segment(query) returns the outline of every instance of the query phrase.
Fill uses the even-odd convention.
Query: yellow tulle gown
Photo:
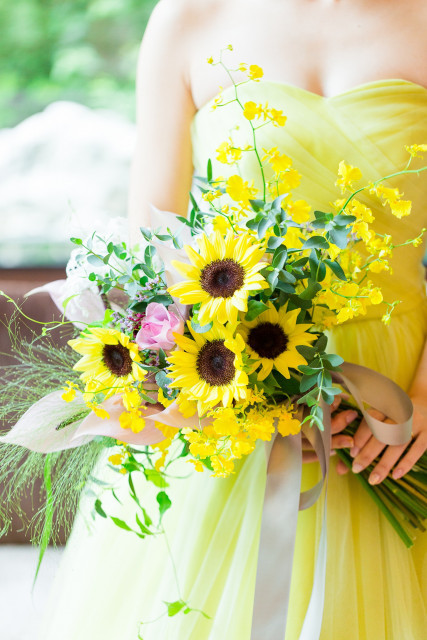
[[[156,619],[164,610],[163,601],[173,601],[181,596],[210,615],[210,620],[196,613],[161,619],[140,629],[143,640],[249,640],[259,531],[266,471],[262,447],[239,465],[237,474],[226,480],[210,478],[208,473],[194,473],[171,489],[173,507],[164,520],[180,586],[179,595],[164,538],[143,541],[103,519],[90,520],[88,504],[83,504],[53,591],[51,602],[40,636],[41,640],[138,640],[139,622]],[[274,146],[294,159],[294,166],[304,175],[295,195],[307,200],[315,209],[324,209],[339,196],[334,184],[341,159],[359,167],[367,180],[374,180],[403,167],[409,157],[403,145],[427,142],[427,89],[404,80],[386,80],[368,83],[327,99],[287,84],[264,81],[241,87],[242,99],[266,102],[284,112],[289,117],[285,128],[269,126],[260,129],[258,145],[266,149]],[[328,499],[328,552],[325,606],[321,640],[425,640],[426,620],[423,598],[427,591],[426,536],[420,535],[409,552],[351,473],[340,478],[331,466]],[[427,334],[426,298],[421,263],[424,248],[405,247],[395,252],[392,277],[382,273],[374,278],[382,286],[385,300],[402,300],[388,329],[381,321],[381,310],[373,305],[365,317],[355,319],[334,330],[329,347],[349,361],[364,364],[389,376],[408,390],[419,360]],[[316,543],[320,527],[320,507],[316,506],[300,514],[286,640],[297,640],[311,590]],[[192,125],[195,170],[204,175],[208,158],[215,159],[215,150],[231,133],[236,141],[249,141],[247,126],[235,104],[212,111],[212,101],[199,110]],[[399,222],[386,207],[373,203],[378,233],[391,233],[396,244],[417,235],[427,223],[427,183],[424,177],[406,176],[392,182],[413,201],[413,214]],[[113,499],[104,503],[105,509],[126,520],[134,511],[126,497],[127,482],[124,476],[118,489],[123,506]],[[244,154],[241,166],[243,176],[258,181],[258,169],[251,154]],[[304,465],[303,482],[309,486],[319,477],[317,464]],[[225,175],[228,167],[214,163],[216,175]],[[141,482],[139,489],[143,495],[147,486]]]

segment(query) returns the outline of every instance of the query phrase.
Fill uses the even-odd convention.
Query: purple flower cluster
[[[126,334],[131,335],[133,339],[138,332],[141,326],[145,314],[133,311],[132,309],[128,309],[125,316],[117,312],[114,312],[112,318],[114,323],[119,325],[121,331]]]

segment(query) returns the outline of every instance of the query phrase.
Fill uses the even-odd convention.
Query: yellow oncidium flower
[[[94,402],[87,402],[86,405],[96,416],[102,419],[109,419],[110,417],[109,413],[107,412],[103,406]]]
[[[412,157],[418,157],[422,158],[424,154],[420,152],[427,152],[427,144],[414,144],[409,146],[405,144],[405,148]]]
[[[229,221],[228,218],[222,215],[218,215],[213,219],[212,223],[214,231],[218,232],[224,235],[225,234],[230,230],[231,226]]]
[[[222,455],[216,455],[211,458],[211,462],[214,472],[213,477],[227,477],[234,472],[234,462],[233,460]]]
[[[216,199],[220,198],[223,195],[220,189],[210,189],[203,193],[202,196],[203,200],[204,200],[211,203]]]
[[[383,296],[381,290],[377,287],[370,290],[369,294],[369,298],[370,302],[374,305],[380,304],[383,300]]]
[[[159,470],[163,468],[172,442],[179,430],[177,428],[168,426],[158,422],[155,422],[155,427],[162,432],[165,437],[165,439],[160,442],[156,444],[151,445],[151,448],[158,451],[161,454],[159,458],[157,458],[154,465],[156,470],[160,471]],[[172,401],[168,401],[169,405]]]
[[[231,198],[231,199],[245,207],[249,206],[249,200],[255,198],[258,192],[258,190],[253,186],[253,182],[244,181],[239,175],[231,175],[226,182],[226,191]]]
[[[198,317],[201,324],[206,324],[216,317],[220,323],[236,322],[238,311],[247,311],[247,300],[250,292],[262,290],[268,286],[264,278],[259,272],[267,263],[261,261],[264,255],[264,249],[248,232],[236,237],[230,232],[224,237],[220,232],[215,232],[208,237],[203,234],[198,239],[200,254],[188,245],[184,247],[191,262],[191,265],[174,261],[173,266],[186,276],[187,280],[169,287],[168,291],[184,304],[201,304]]]
[[[286,378],[290,377],[290,369],[295,369],[301,365],[306,364],[305,358],[298,352],[296,347],[303,345],[307,346],[316,340],[316,336],[306,332],[314,325],[310,324],[297,324],[297,318],[301,309],[288,310],[286,305],[277,310],[271,302],[268,302],[269,308],[252,321],[243,320],[238,329],[246,344],[247,350],[251,359],[255,360],[254,369],[262,368],[258,374],[259,381],[265,379],[270,373],[274,367]]]
[[[193,464],[196,471],[199,472],[203,472],[205,467],[204,466],[200,460],[194,459],[190,459],[186,462]]]
[[[242,156],[242,149],[233,145],[232,141],[223,141],[216,150],[217,154],[216,158],[220,163],[225,164],[233,164],[240,160]]]
[[[267,114],[272,123],[277,126],[283,127],[287,121],[287,117],[284,115],[282,110],[279,110],[272,108],[267,111]]]
[[[372,223],[375,219],[370,208],[355,198],[354,198],[346,205],[345,213],[355,216],[359,220],[368,223]],[[332,203],[334,207],[337,211],[341,211],[346,201],[343,199],[339,199]]]
[[[295,413],[293,413],[293,407],[282,407],[278,406],[276,410],[277,414],[277,424],[278,432],[284,437],[291,435],[295,435],[299,433],[301,429],[301,421],[295,417]]]
[[[130,429],[134,433],[139,433],[144,429],[145,425],[145,420],[142,416],[141,410],[136,409],[132,409],[129,411],[125,411],[120,415],[119,420],[121,428],[126,429]]]
[[[214,321],[211,330],[202,334],[196,333],[188,322],[191,337],[175,335],[178,348],[169,357],[171,367],[168,374],[172,381],[169,387],[182,389],[187,400],[197,403],[199,416],[203,415],[211,408],[221,403],[224,406],[230,406],[233,400],[245,399],[248,382],[248,376],[243,372],[242,355],[244,344],[240,336],[234,337],[234,327],[225,326]]]
[[[262,160],[263,162],[267,160],[273,169],[275,173],[279,174],[280,173],[289,169],[292,165],[292,159],[285,154],[281,154],[278,149],[278,147],[274,147],[270,149],[264,149],[265,154]]]
[[[384,271],[390,271],[391,274],[391,269],[387,260],[376,259],[368,265],[369,271],[376,274],[380,273]]]
[[[89,393],[95,393],[102,392],[106,398],[118,393],[130,386],[133,382],[143,380],[146,372],[137,364],[141,361],[137,344],[131,342],[130,338],[117,330],[94,327],[90,327],[87,331],[81,334],[79,338],[71,340],[68,343],[75,351],[84,356],[72,367],[81,373],[80,378],[87,383],[85,391]]]
[[[257,65],[253,64],[249,66],[248,75],[250,79],[254,81],[258,81],[263,77],[264,73],[262,68]]]
[[[306,222],[310,219],[310,215],[311,207],[306,201],[302,200],[293,201],[288,199],[286,202],[286,211],[293,221],[298,224],[302,224]]]
[[[354,182],[360,180],[362,176],[360,169],[351,165],[347,164],[345,161],[341,161],[339,165],[338,172],[338,179],[335,185],[340,187],[342,192],[344,193],[346,189],[352,188]]]
[[[61,397],[66,402],[72,402],[75,398],[76,394],[76,390],[78,390],[78,385],[75,383],[71,381],[67,380],[66,382],[66,386],[63,386],[64,392]]]
[[[280,179],[277,186],[277,190],[278,196],[289,192],[297,188],[301,181],[301,174],[295,169],[289,169],[280,175]]]
[[[261,104],[258,104],[253,101],[247,101],[243,106],[243,114],[246,119],[251,120],[255,119],[256,117],[260,117],[263,113],[263,109]]]
[[[399,188],[389,188],[380,183],[380,184],[371,187],[370,192],[376,195],[382,201],[383,207],[387,204],[390,206],[392,214],[399,219],[408,216],[411,212],[412,202],[408,200],[406,201],[401,199],[404,194],[399,192]]]

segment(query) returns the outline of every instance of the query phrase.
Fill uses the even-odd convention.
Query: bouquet
[[[409,146],[407,166],[394,174],[363,184],[361,171],[343,160],[337,168],[337,198],[328,211],[316,210],[291,194],[302,178],[289,157],[276,148],[259,149],[256,132],[263,126],[284,127],[287,119],[283,112],[266,104],[240,101],[239,86],[262,78],[259,66],[241,64],[238,71],[225,66],[222,53],[218,61],[234,83],[234,97],[226,102],[220,94],[212,106],[219,109],[236,102],[248,133],[248,144],[239,146],[230,137],[217,148],[217,161],[237,170],[226,178],[215,175],[209,160],[205,178],[197,177],[198,195],[191,194],[191,209],[187,219],[153,209],[151,229],[142,228],[139,243],[133,246],[118,232],[96,232],[89,239],[71,238],[75,246],[66,281],[46,285],[64,315],[61,322],[47,323],[32,343],[24,344],[15,336],[17,365],[3,384],[2,418],[16,416],[14,427],[1,438],[1,474],[4,478],[12,469],[16,481],[7,485],[1,514],[7,527],[7,505],[13,503],[39,473],[44,479],[46,506],[36,519],[42,556],[53,533],[54,512],[61,516],[76,502],[99,457],[106,450],[110,466],[128,479],[129,493],[135,504],[135,520],[128,523],[107,512],[98,494],[94,496],[94,512],[142,538],[163,533],[162,518],[172,504],[167,488],[173,480],[173,466],[178,459],[196,472],[207,471],[219,479],[234,473],[238,462],[278,434],[282,437],[324,429],[325,413],[343,388],[334,382],[344,360],[328,350],[328,330],[366,312],[370,305],[382,305],[384,325],[390,324],[397,300],[385,300],[374,279],[377,273],[390,270],[389,258],[398,247],[391,236],[377,234],[371,226],[374,216],[363,196],[375,197],[399,219],[411,214],[411,202],[389,183],[395,175],[426,171],[427,167],[411,168],[415,158],[427,150],[427,144]],[[372,487],[366,481],[369,470],[358,476],[408,546],[412,545],[412,529],[424,529],[422,522],[427,513],[425,456],[405,478]],[[155,490],[159,515],[149,514],[134,486],[134,474],[143,475]],[[261,189],[238,172],[242,154],[253,154],[259,168]],[[64,350],[49,344],[50,332],[73,323],[77,332]],[[194,610],[182,597],[166,604],[168,616]],[[425,230],[403,243],[418,246]],[[352,433],[362,418],[362,412],[349,428]],[[349,465],[349,453],[336,452]],[[235,70],[244,76],[240,82],[234,81]]]

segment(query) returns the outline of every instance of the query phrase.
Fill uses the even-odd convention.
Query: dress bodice
[[[410,158],[404,145],[427,143],[427,88],[402,80],[382,80],[361,85],[331,98],[326,98],[297,87],[283,83],[266,81],[248,83],[239,87],[240,101],[268,102],[269,106],[282,110],[288,118],[285,127],[265,126],[257,131],[258,145],[261,149],[275,147],[292,158],[294,167],[302,174],[300,186],[293,192],[293,199],[304,198],[314,209],[331,210],[331,203],[343,196],[335,185],[339,162],[343,160],[361,169],[364,181],[369,182],[402,169]],[[244,145],[251,142],[251,129],[236,102],[212,110],[213,100],[202,107],[195,116],[192,125],[193,159],[196,174],[205,175],[208,158],[212,160],[215,176],[226,176],[236,172],[235,168],[216,162],[216,148],[231,135],[235,144]],[[418,235],[423,227],[427,227],[427,176],[411,174],[394,178],[387,186],[397,187],[413,204],[411,215],[400,220],[392,215],[389,209],[365,191],[359,199],[372,208],[375,217],[374,228],[380,234],[390,233],[396,245]],[[372,280],[381,286],[386,300],[401,300],[397,313],[425,304],[424,274],[421,262],[426,243],[416,248],[410,245],[396,249],[391,263],[393,271],[392,278],[388,273],[372,274]],[[260,186],[260,175],[254,154],[245,153],[240,162],[242,176]],[[379,317],[384,310],[371,305],[367,317]],[[224,104],[233,98],[233,86],[223,92]],[[413,167],[422,167],[422,161],[415,159]]]

